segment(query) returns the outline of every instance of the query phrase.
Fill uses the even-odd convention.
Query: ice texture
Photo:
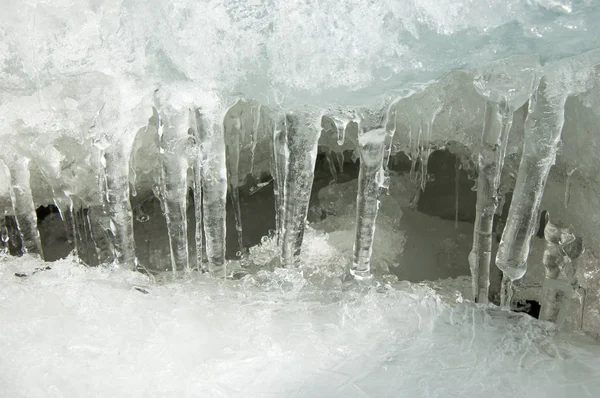
[[[141,397],[202,396],[206,397],[315,396],[350,397],[381,396],[445,397],[455,395],[502,397],[509,396],[546,397],[595,397],[600,389],[600,353],[597,345],[580,336],[558,333],[552,325],[530,317],[464,301],[460,291],[469,292],[469,280],[447,280],[432,284],[413,284],[382,280],[372,287],[319,287],[290,270],[264,271],[237,281],[219,281],[206,276],[194,276],[186,283],[154,283],[142,274],[107,268],[85,268],[67,259],[55,263],[46,271],[45,264],[27,257],[20,259],[3,257],[0,269],[1,366],[0,388],[6,396],[46,397],[50,394],[65,396],[122,396]],[[316,235],[306,250],[307,265],[329,270],[326,261],[336,254]],[[20,278],[13,275],[17,272],[28,276]]]

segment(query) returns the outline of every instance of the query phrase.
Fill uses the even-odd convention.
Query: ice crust
[[[53,263],[50,270],[32,272],[46,264],[27,257],[0,259],[0,318],[4,321],[0,333],[0,390],[3,396],[31,398],[53,396],[206,397],[325,396],[356,397],[375,396],[446,397],[451,396],[596,397],[600,389],[600,348],[579,335],[558,334],[552,324],[541,322],[527,316],[463,301],[462,294],[470,289],[468,277],[418,285],[378,277],[369,288],[345,284],[320,286],[315,275],[305,278],[295,270],[263,271],[236,281],[197,276],[186,280],[154,282],[141,274],[109,268],[85,268],[67,259]],[[305,264],[335,274],[325,257],[336,254],[323,237],[310,233]],[[29,275],[22,278],[13,275],[17,272]]]

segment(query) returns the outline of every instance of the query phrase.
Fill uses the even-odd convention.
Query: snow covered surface
[[[288,397],[336,396],[343,397],[482,397],[596,397],[600,392],[600,346],[580,335],[558,333],[553,326],[524,315],[476,305],[462,298],[471,285],[467,277],[420,284],[396,281],[394,277],[378,277],[371,286],[363,287],[339,281],[339,268],[334,259],[340,254],[312,232],[306,247],[305,279],[295,270],[260,271],[239,280],[218,280],[198,275],[180,281],[152,280],[141,274],[112,268],[85,268],[68,259],[44,264],[31,257],[0,257],[0,370],[0,396],[7,397]],[[267,259],[270,241],[255,249],[253,256]],[[50,265],[51,269],[33,271]]]

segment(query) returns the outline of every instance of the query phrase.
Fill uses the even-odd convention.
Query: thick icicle
[[[216,276],[226,276],[225,262],[226,222],[227,172],[225,149],[222,120],[215,110],[198,109],[195,113],[196,158],[195,163],[195,196],[197,233],[199,228],[198,224],[202,221],[206,243],[206,250],[209,267],[209,272]],[[198,254],[201,265],[201,246]],[[195,239],[199,240],[198,233]]]
[[[468,258],[471,270],[473,295],[475,302],[488,303],[490,264],[491,260],[493,221],[499,202],[499,188],[509,135],[515,110],[523,105],[537,87],[537,78],[536,67],[539,63],[536,57],[518,57],[492,65],[488,71],[475,79],[474,84],[478,92],[486,99],[484,121],[478,158],[478,168],[476,218],[474,228],[473,246]]]
[[[289,268],[297,266],[299,259],[314,176],[314,169],[317,155],[318,143],[321,132],[320,126],[310,119],[310,115],[301,113],[288,113],[285,117],[282,129],[275,130],[274,139],[274,153],[279,204],[278,226],[280,250],[280,261],[282,266]]]
[[[524,147],[509,213],[496,258],[496,264],[503,272],[505,277],[511,281],[520,279],[526,271],[531,240],[538,227],[538,216],[541,201],[550,169],[555,160],[564,120],[564,107],[568,96],[586,91],[593,87],[600,63],[600,50],[595,50],[571,58],[548,64],[544,67],[545,73],[541,80],[536,94],[530,102],[529,111],[525,125]],[[503,305],[511,304],[503,301]]]
[[[158,132],[160,141],[161,163],[161,179],[162,183],[161,196],[169,237],[172,270],[173,273],[190,271],[187,230],[187,195],[188,191],[187,176],[188,169],[187,146],[189,141],[190,115],[190,109],[174,110],[169,108],[167,103],[158,107]]]
[[[554,163],[564,121],[564,106],[566,99],[566,95],[558,98],[549,95],[545,76],[541,81],[535,100],[530,105],[530,112],[526,120],[524,146],[516,183],[506,225],[501,240],[496,259],[496,264],[503,272],[506,277],[512,281],[522,278],[526,271],[531,239],[537,230],[539,209],[547,178],[551,167]],[[501,303],[507,305],[510,303]]]
[[[368,131],[364,131],[361,125],[360,134],[358,138],[360,150],[360,168],[358,182],[355,241],[353,251],[353,262],[351,270],[352,275],[358,280],[363,280],[371,277],[370,265],[375,225],[379,207],[379,199],[383,176],[383,170],[382,165],[384,156],[386,139],[388,135],[384,127]]]
[[[575,271],[574,260],[578,258],[583,252],[583,242],[581,238],[575,236],[570,229],[561,226],[550,221],[548,212],[546,213],[547,221],[544,231],[544,235],[546,242],[546,246],[544,251],[543,262],[545,269],[545,280],[543,288],[542,297],[540,319],[556,323],[563,301],[568,298],[566,295],[573,296],[578,286],[575,276]]]
[[[115,144],[103,153],[104,158],[103,165],[106,178],[106,209],[110,222],[110,229],[112,236],[112,240],[115,260],[119,263],[127,266],[133,269],[136,265],[135,245],[133,231],[133,215],[130,202],[129,165],[129,152]]]
[[[13,210],[16,217],[17,227],[22,240],[22,247],[23,253],[36,254],[43,258],[43,251],[40,236],[37,225],[37,217],[30,184],[30,178],[29,159],[9,149],[5,156],[5,163],[10,180],[9,194],[11,198]]]

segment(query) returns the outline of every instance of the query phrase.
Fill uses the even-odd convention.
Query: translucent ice
[[[495,263],[503,272],[506,278],[512,280],[520,279],[526,271],[531,240],[538,226],[539,208],[550,169],[554,163],[564,122],[564,107],[568,96],[584,92],[597,84],[597,69],[600,64],[600,52],[594,51],[569,59],[549,64],[544,67],[545,74],[531,103],[525,126],[525,139],[521,161],[506,226],[503,232]]]
[[[499,202],[499,188],[509,135],[515,110],[522,106],[537,88],[538,79],[541,71],[537,57],[530,56],[526,57],[515,57],[495,63],[489,66],[476,78],[474,83],[478,91],[486,100],[485,117],[478,159],[477,210],[474,229],[473,249],[469,255],[469,260],[473,282],[473,297],[476,302],[487,303],[488,299],[490,260],[491,262],[493,218]]]

